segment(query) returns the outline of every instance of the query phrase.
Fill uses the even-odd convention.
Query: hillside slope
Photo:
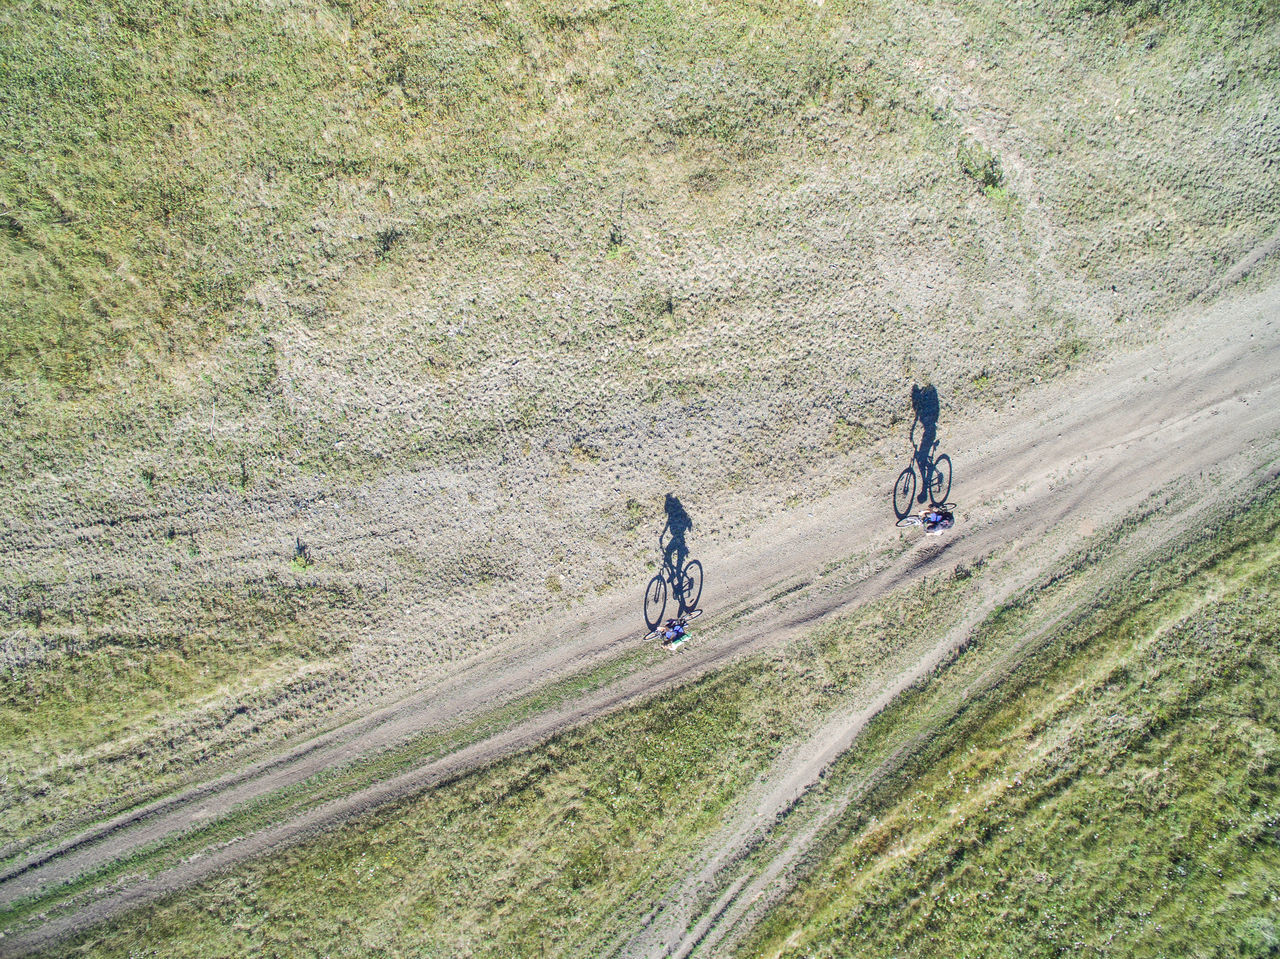
[[[161,920],[166,949],[251,951],[263,936],[292,938],[303,929],[385,909],[387,948],[427,934],[447,952],[521,948],[550,936],[564,954],[658,954],[704,946],[710,955],[748,928],[806,862],[814,841],[846,815],[853,794],[823,789],[829,770],[855,756],[868,721],[981,636],[999,611],[1044,601],[1045,614],[1004,630],[964,665],[983,663],[982,684],[997,687],[1063,620],[1107,603],[1106,592],[1169,552],[1189,549],[1273,485],[1280,467],[1280,387],[1275,378],[1280,286],[1185,318],[1179,336],[1023,394],[1020,410],[990,414],[960,430],[953,456],[964,472],[961,524],[942,542],[894,529],[889,491],[862,492],[871,474],[857,473],[845,494],[781,513],[723,554],[701,554],[718,583],[706,590],[696,638],[674,656],[639,642],[634,593],[611,594],[542,635],[529,635],[512,649],[248,770],[204,784],[18,860],[0,879],[8,927],[0,953],[21,953],[151,903],[82,941],[116,948],[157,941],[138,931]],[[189,914],[225,886],[281,899],[231,943]],[[361,894],[315,900],[310,883],[348,859],[426,843],[437,853],[393,853],[382,865],[399,864]],[[577,831],[579,790],[599,793],[611,776],[635,779],[592,812],[592,829]],[[903,735],[878,738],[893,754],[929,747],[933,736],[910,725]],[[502,829],[490,825],[496,796],[519,797]],[[405,896],[429,910],[421,924],[400,907]],[[445,886],[430,878],[439,854],[451,865]],[[510,910],[496,908],[511,889],[504,876],[524,890]],[[588,858],[581,874],[565,867],[568,848]],[[365,949],[334,930],[326,948]],[[443,841],[445,834],[465,837],[465,850]],[[958,701],[948,695],[939,707],[944,718]],[[209,905],[215,928],[226,908]],[[558,772],[571,742],[572,768]]]
[[[190,827],[194,797],[219,793],[227,807],[301,788],[251,827],[292,823],[314,780],[416,737],[439,736],[435,756],[484,741],[507,722],[507,751],[566,725],[579,683],[617,706],[680,673],[631,657],[641,589],[659,567],[672,515],[706,570],[709,646],[694,673],[856,603],[875,591],[814,600],[809,621],[776,597],[830,562],[875,572],[877,591],[911,567],[879,537],[892,477],[911,461],[921,394],[938,402],[938,437],[956,464],[957,497],[1042,503],[1029,478],[1080,468],[1073,437],[1026,409],[1031,399],[1082,388],[1080,376],[1204,332],[1215,299],[1264,338],[1280,218],[1280,10],[1274,1],[738,4],[637,0],[137,4],[13,3],[0,13],[0,882],[75,848],[88,856],[51,883],[118,870],[142,840],[84,841],[141,821],[167,843]],[[1056,505],[1044,524],[1090,513],[1085,493]],[[1212,359],[1212,338],[1151,368]],[[1145,487],[1130,463],[1111,478],[1136,498]],[[1225,438],[1243,441],[1258,422],[1237,418]],[[1171,416],[1176,396],[1137,409]],[[157,826],[152,813],[169,807],[180,826]]]
[[[3,15],[4,232],[0,581],[4,665],[1,855],[110,815],[357,713],[378,697],[443,676],[563,608],[648,578],[668,493],[692,504],[698,549],[723,548],[753,519],[830,490],[858,457],[907,432],[911,384],[934,384],[952,422],[1119,345],[1148,339],[1167,310],[1215,286],[1238,262],[1266,265],[1277,212],[1274,6],[1195,4],[1174,10],[1051,5],[879,6],[779,2],[754,6],[615,4],[192,5],[146,13],[17,4]]]

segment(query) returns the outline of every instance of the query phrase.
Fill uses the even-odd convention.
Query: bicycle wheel
[[[644,600],[644,613],[646,625],[649,630],[654,630],[657,625],[662,622],[667,602],[667,583],[661,574],[657,574],[650,581],[646,589]]]
[[[679,587],[672,591],[679,605],[678,615],[690,610],[697,608],[703,585],[703,573],[702,564],[697,559],[685,564],[680,580]]]
[[[895,483],[893,494],[893,499],[895,514],[899,519],[906,517],[911,511],[916,488],[916,477],[914,468],[909,466],[901,472]]]
[[[682,618],[687,622],[697,618],[704,612],[700,609],[694,609],[684,614]]]
[[[951,462],[948,455],[944,454],[933,461],[929,486],[929,495],[930,503],[934,505],[945,503],[951,490],[952,476]]]
[[[908,516],[902,518],[897,521],[896,526],[904,528],[923,525],[923,520],[918,516]]]

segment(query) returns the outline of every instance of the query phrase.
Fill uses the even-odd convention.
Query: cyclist
[[[681,619],[668,619],[664,625],[662,634],[664,639],[664,644],[669,645],[679,641],[686,633],[686,625]]]
[[[939,535],[954,525],[954,515],[949,511],[937,506],[932,506],[921,513],[926,534]]]

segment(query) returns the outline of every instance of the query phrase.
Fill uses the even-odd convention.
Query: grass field
[[[0,688],[0,861],[340,722],[404,685],[430,681],[555,615],[651,575],[665,496],[675,490],[692,505],[695,547],[723,546],[759,516],[822,497],[840,476],[893,473],[891,446],[909,429],[911,384],[932,383],[943,398],[943,439],[972,412],[1014,402],[1024,388],[1161,334],[1163,320],[1269,241],[1280,213],[1280,6],[1273,0],[947,2],[599,0],[97,3],[19,0],[0,11]],[[723,711],[685,757],[645,753],[676,782],[711,756],[742,756],[706,784],[709,800],[671,823],[671,850],[698,833],[799,723],[826,710],[815,676],[774,690],[787,704],[776,742],[734,717],[744,705],[735,672],[664,701],[677,715],[704,694]],[[564,890],[547,885],[547,917],[500,935],[572,939]],[[442,921],[440,950],[474,940],[478,918]],[[767,943],[842,941],[776,920]],[[556,789],[602,788],[587,741],[581,767]],[[652,727],[629,713],[609,736],[622,743]],[[551,863],[587,852],[544,835]],[[837,690],[853,667],[831,653]],[[784,665],[754,663],[770,684]]]
[[[404,950],[414,940],[431,954],[495,954],[581,951],[607,931],[621,932],[649,894],[676,874],[686,850],[708,829],[786,744],[834,706],[833,694],[856,687],[910,635],[910,618],[936,599],[917,595],[870,610],[857,623],[871,635],[855,648],[844,646],[844,630],[815,640],[831,659],[799,665],[793,651],[749,663],[666,696],[648,706],[558,738],[546,747],[372,816],[356,827],[286,854],[287,869],[273,861],[217,886],[220,904],[162,912],[164,950],[174,956],[285,948],[356,955],[374,949]],[[125,954],[143,944],[127,925],[111,938]],[[343,929],[381,927],[380,933],[349,937]],[[403,897],[410,888],[424,895],[408,909]],[[258,921],[277,914],[288,917],[284,927]],[[223,911],[238,900],[235,918]],[[341,901],[335,912],[325,903]]]
[[[827,795],[894,755],[897,762],[825,837],[807,878],[740,950],[743,955],[935,954],[943,946],[960,954],[1054,954],[1065,946],[1097,953],[1266,955],[1274,946],[1276,847],[1274,592],[1280,504],[1273,496],[1240,518],[1195,535],[1121,585],[1097,589],[1096,565],[1127,554],[1139,522],[1107,534],[1054,575],[1052,587],[1030,591],[983,622],[951,662],[880,715],[823,784]],[[947,628],[982,573],[913,588],[770,657],[754,658],[662,697],[213,881],[84,938],[70,951],[87,955],[369,954],[419,955],[599,954],[614,936],[624,935],[683,868],[688,854],[786,745],[843,702],[884,681],[876,674],[905,637]],[[1066,612],[1065,620],[1025,648],[1028,626]]]
[[[825,859],[739,951],[743,955],[795,956],[902,955],[1057,955],[1272,955],[1280,944],[1276,922],[1280,855],[1275,666],[1276,501],[1184,555],[1143,570],[1134,586],[1121,589],[994,684],[961,667],[894,704],[865,738],[868,755],[886,754],[922,721],[934,728],[928,745],[872,791],[855,815],[830,832]],[[1032,609],[999,613],[964,656],[980,656],[983,644],[1024,630]]]
[[[262,749],[289,730],[347,713],[353,703],[500,641],[534,609],[576,602],[643,576],[652,551],[641,539],[673,485],[698,491],[700,536],[726,537],[745,520],[814,494],[854,456],[906,428],[909,382],[934,382],[952,419],[1151,331],[1161,312],[1195,295],[1269,234],[1275,213],[1275,4],[1078,6],[965,4],[946,8],[775,2],[750,7],[678,3],[326,5],[301,3],[129,7],[17,4],[0,18],[5,164],[0,173],[0,357],[6,557],[1,562],[7,805],[31,805],[4,833],[20,842],[48,824],[106,815],[110,801],[63,790],[70,769],[121,769],[99,793],[139,800],[200,762]],[[106,713],[137,764],[84,730],[85,715]],[[465,641],[426,645],[431,623]],[[251,717],[233,737],[215,731],[231,715]]]

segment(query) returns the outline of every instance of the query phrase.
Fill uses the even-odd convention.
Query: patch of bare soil
[[[0,941],[0,955],[17,955],[43,946],[215,872],[344,821],[390,799],[412,793],[714,668],[729,659],[776,644],[916,577],[991,555],[1017,556],[990,584],[988,606],[1032,582],[1058,559],[1151,494],[1193,476],[1199,504],[1212,503],[1275,473],[1280,449],[1280,284],[1188,315],[1154,344],[1025,392],[1007,407],[951,424],[943,406],[936,431],[954,466],[950,499],[959,503],[957,527],[943,539],[904,540],[895,526],[890,485],[913,451],[888,442],[872,452],[831,496],[815,494],[701,553],[695,551],[707,574],[700,605],[707,611],[691,642],[599,690],[384,782],[303,812],[155,875],[119,886],[47,922],[31,924]],[[643,628],[638,584],[630,584],[464,663],[453,674],[270,759],[126,814],[107,824],[30,853],[0,877],[0,903],[12,903],[228,813],[244,803],[429,730],[442,728],[539,685],[608,659],[638,642]],[[884,688],[866,691],[866,701],[817,731],[811,741],[790,751],[707,847],[691,856],[689,875],[616,951],[628,955],[685,955],[700,943],[708,950],[761,902],[803,843],[774,864],[763,878],[726,871],[775,816],[792,805],[885,702],[944,656],[959,638],[952,632],[930,644]]]

